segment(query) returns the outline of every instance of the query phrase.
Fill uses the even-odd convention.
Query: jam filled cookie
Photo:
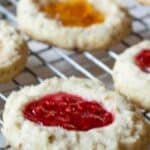
[[[90,80],[71,77],[68,79],[61,79],[55,78],[49,79],[37,86],[26,87],[17,92],[13,92],[9,97],[6,102],[3,118],[3,127],[2,131],[8,143],[16,150],[134,150],[132,149],[141,150],[145,150],[150,140],[150,127],[139,113],[137,113],[133,105],[130,104],[115,92],[107,91],[99,82]]]
[[[116,0],[82,0],[41,0],[43,1],[37,0],[20,0],[18,6],[18,12],[17,10],[18,17],[18,21],[20,29],[34,39],[64,48],[69,49],[75,49],[79,51],[88,50],[95,50],[106,49],[114,44],[126,36],[130,32],[131,28],[131,18],[128,12],[126,7],[121,4]]]
[[[0,83],[6,82],[11,80],[13,78],[21,71],[22,71],[26,63],[27,59],[27,54],[28,52],[27,47],[23,39],[19,33],[10,25],[5,21],[1,20],[0,21]]]
[[[138,0],[141,4],[148,5],[150,6],[150,0]]]
[[[114,81],[116,90],[118,91],[127,97],[132,101],[136,103],[146,109],[150,110],[150,41],[144,41],[128,49],[122,54],[118,58],[114,67],[113,76]]]

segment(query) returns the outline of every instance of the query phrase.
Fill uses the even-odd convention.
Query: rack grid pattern
[[[111,80],[112,68],[115,60],[122,51],[126,48],[144,39],[150,39],[150,8],[142,6],[133,1],[129,0],[125,0],[125,1],[129,8],[130,12],[133,17],[133,30],[131,34],[117,45],[113,47],[106,52],[102,51],[92,53],[90,52],[79,53],[74,51],[72,52],[66,51],[66,50],[51,46],[35,41],[26,37],[28,44],[30,50],[29,55],[28,63],[23,73],[22,73],[15,79],[9,83],[0,85],[0,110],[3,110],[3,108],[6,98],[12,90],[17,90],[21,88],[26,85],[35,84],[42,82],[46,78],[54,76],[59,76],[57,77],[65,78],[68,76],[74,75],[79,76],[83,76],[95,80],[102,80],[108,88],[113,88],[112,78]],[[16,19],[16,15],[15,9],[17,4],[17,0],[10,0],[8,1],[0,0],[0,17],[6,19],[11,22],[15,26],[17,26]],[[144,116],[150,121],[150,113],[143,111]],[[2,125],[2,120],[0,120],[0,124]]]

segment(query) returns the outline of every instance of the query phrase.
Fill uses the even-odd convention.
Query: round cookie
[[[0,20],[0,83],[7,82],[9,81],[16,76],[19,72],[23,70],[27,60],[27,56],[28,50],[25,42],[18,31],[14,28],[7,22],[3,20]]]
[[[128,35],[131,30],[131,18],[126,7],[121,4],[118,0],[81,0],[63,0],[65,1],[54,0],[50,2],[47,0],[42,1],[36,0],[20,0],[18,4],[17,14],[18,22],[20,30],[26,33],[34,39],[50,44],[67,49],[74,49],[80,51],[89,50],[87,51],[106,49],[113,45],[122,39],[127,35]],[[77,11],[79,7],[81,11]]]
[[[115,64],[113,72],[113,76],[115,88],[118,91],[122,94],[124,95],[130,100],[134,102],[140,106],[146,109],[150,110],[150,41],[146,40],[128,49],[119,56]]]
[[[137,0],[142,4],[150,6],[150,0]]]
[[[40,149],[49,150],[59,150],[57,149],[65,150],[69,149],[74,150],[121,150],[134,150],[132,149],[141,150],[145,150],[150,140],[150,127],[141,115],[136,111],[134,106],[129,103],[121,96],[114,92],[108,91],[104,88],[102,84],[97,81],[86,79],[72,77],[67,79],[52,78],[45,81],[41,84],[36,86],[25,87],[18,92],[13,92],[7,99],[3,115],[3,127],[2,131],[8,143],[16,150],[42,150]]]

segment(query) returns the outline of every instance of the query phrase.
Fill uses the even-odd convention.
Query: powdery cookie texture
[[[113,76],[115,87],[115,89],[124,95],[130,100],[134,102],[140,106],[146,109],[150,110],[150,41],[146,40],[148,41],[144,41],[128,49],[119,56],[116,62],[114,67]],[[139,62],[137,62],[137,57]]]
[[[72,77],[67,79],[52,78],[45,81],[41,84],[36,86],[25,87],[18,92],[13,92],[8,98],[6,102],[5,109],[3,115],[3,127],[2,131],[7,141],[14,149],[19,150],[50,150],[48,149],[55,150],[95,150],[134,150],[132,149],[141,150],[146,150],[147,145],[150,141],[149,135],[150,127],[139,113],[137,113],[133,105],[129,103],[121,96],[114,92],[108,91],[104,88],[102,84],[97,81],[93,81],[86,79]],[[67,112],[69,112],[71,107],[75,117],[77,112],[77,108],[80,110],[85,109],[80,107],[82,102],[93,102],[93,100],[99,105],[109,112],[109,115],[103,116],[99,121],[109,122],[110,118],[110,114],[112,114],[113,118],[112,122],[105,126],[101,127],[94,128],[84,131],[77,130],[73,130],[72,126],[67,126],[68,128],[72,128],[72,130],[65,129],[64,127],[54,126],[45,126],[39,122],[39,124],[24,118],[25,106],[31,106],[30,104],[34,102],[38,102],[41,97],[48,95],[57,94],[61,92],[75,95],[78,97],[81,97],[86,100],[80,101],[79,106],[73,109],[75,104],[67,106],[65,110]],[[62,118],[58,118],[61,116],[57,116],[53,121],[56,119],[61,119],[58,121],[66,121]],[[60,103],[59,108],[65,106],[67,105],[65,103]],[[32,113],[39,112],[39,109],[35,110],[30,109]],[[84,114],[82,119],[85,119],[89,112]],[[86,128],[86,124],[81,120],[77,123],[83,123]],[[61,101],[59,96],[57,99],[58,103],[57,104]],[[94,111],[95,105],[90,108]],[[88,122],[87,126],[92,123],[94,124],[94,122]],[[48,101],[44,104],[48,105],[52,99],[48,103]],[[64,100],[69,101],[69,99],[62,98]],[[40,109],[45,113],[45,109]],[[78,117],[76,121],[82,118]],[[88,108],[85,103],[84,107]],[[54,104],[53,108],[57,106]],[[76,101],[76,97],[75,99],[72,101]],[[102,118],[105,116],[105,120]],[[100,116],[95,117],[95,119]],[[49,122],[45,122],[46,124]]]
[[[150,6],[150,0],[137,0],[142,4]]]
[[[18,31],[7,22],[3,20],[0,20],[0,83],[6,82],[11,80],[13,78],[21,71],[22,71],[25,65],[27,60],[27,56],[28,50],[25,42]]]
[[[122,5],[121,1],[115,0],[87,0],[86,3],[88,2],[97,12],[101,11],[104,16],[104,21],[84,27],[79,25],[80,26],[74,26],[64,25],[57,19],[53,17],[49,17],[45,12],[40,10],[40,3],[48,3],[47,0],[42,1],[34,0],[20,0],[18,4],[18,9],[17,13],[20,30],[26,33],[34,39],[63,48],[70,49],[74,49],[80,51],[89,50],[87,51],[106,49],[113,45],[122,39],[127,35],[128,35],[131,30],[131,18],[126,7]],[[51,14],[51,8],[46,8]],[[59,18],[59,15],[56,15],[56,18]],[[82,24],[85,21],[81,19]],[[80,13],[77,18],[81,17]],[[73,13],[68,11],[68,14]],[[55,0],[51,3],[58,1]],[[84,8],[82,5],[81,9]],[[65,23],[68,24],[67,20]],[[92,16],[89,16],[89,20],[90,18]],[[82,13],[82,10],[79,11]],[[84,1],[80,1],[81,3]],[[66,11],[62,11],[62,13],[64,12]],[[75,0],[73,1],[79,1]]]

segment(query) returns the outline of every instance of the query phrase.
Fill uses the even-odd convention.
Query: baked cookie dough
[[[150,0],[138,0],[141,4],[148,5],[150,6]]]
[[[7,22],[3,20],[0,20],[0,83],[1,83],[9,81],[16,76],[19,72],[23,70],[27,60],[27,54],[28,52],[26,44],[18,31],[14,28]]]
[[[3,127],[2,131],[8,143],[16,150],[61,150],[100,150],[145,150],[150,140],[150,126],[147,124],[142,115],[137,112],[134,106],[129,103],[121,96],[114,92],[108,91],[104,88],[102,84],[97,81],[93,81],[86,79],[71,77],[67,79],[52,78],[45,81],[41,84],[37,86],[26,87],[17,92],[13,92],[7,99],[3,116]]]
[[[131,30],[131,18],[126,7],[121,4],[118,0],[73,0],[64,0],[60,1],[58,0],[54,0],[50,1],[46,0],[41,1],[37,0],[20,0],[18,4],[17,14],[18,18],[18,23],[21,31],[25,32],[31,37],[36,40],[37,40],[60,47],[67,49],[72,49],[80,51],[89,50],[87,51],[106,49],[113,45],[122,39],[127,35],[128,35]]]
[[[118,91],[122,94],[124,95],[130,100],[134,102],[140,106],[146,109],[150,110],[150,41],[146,40],[128,49],[119,56],[116,62],[114,67],[113,76],[115,88]]]

